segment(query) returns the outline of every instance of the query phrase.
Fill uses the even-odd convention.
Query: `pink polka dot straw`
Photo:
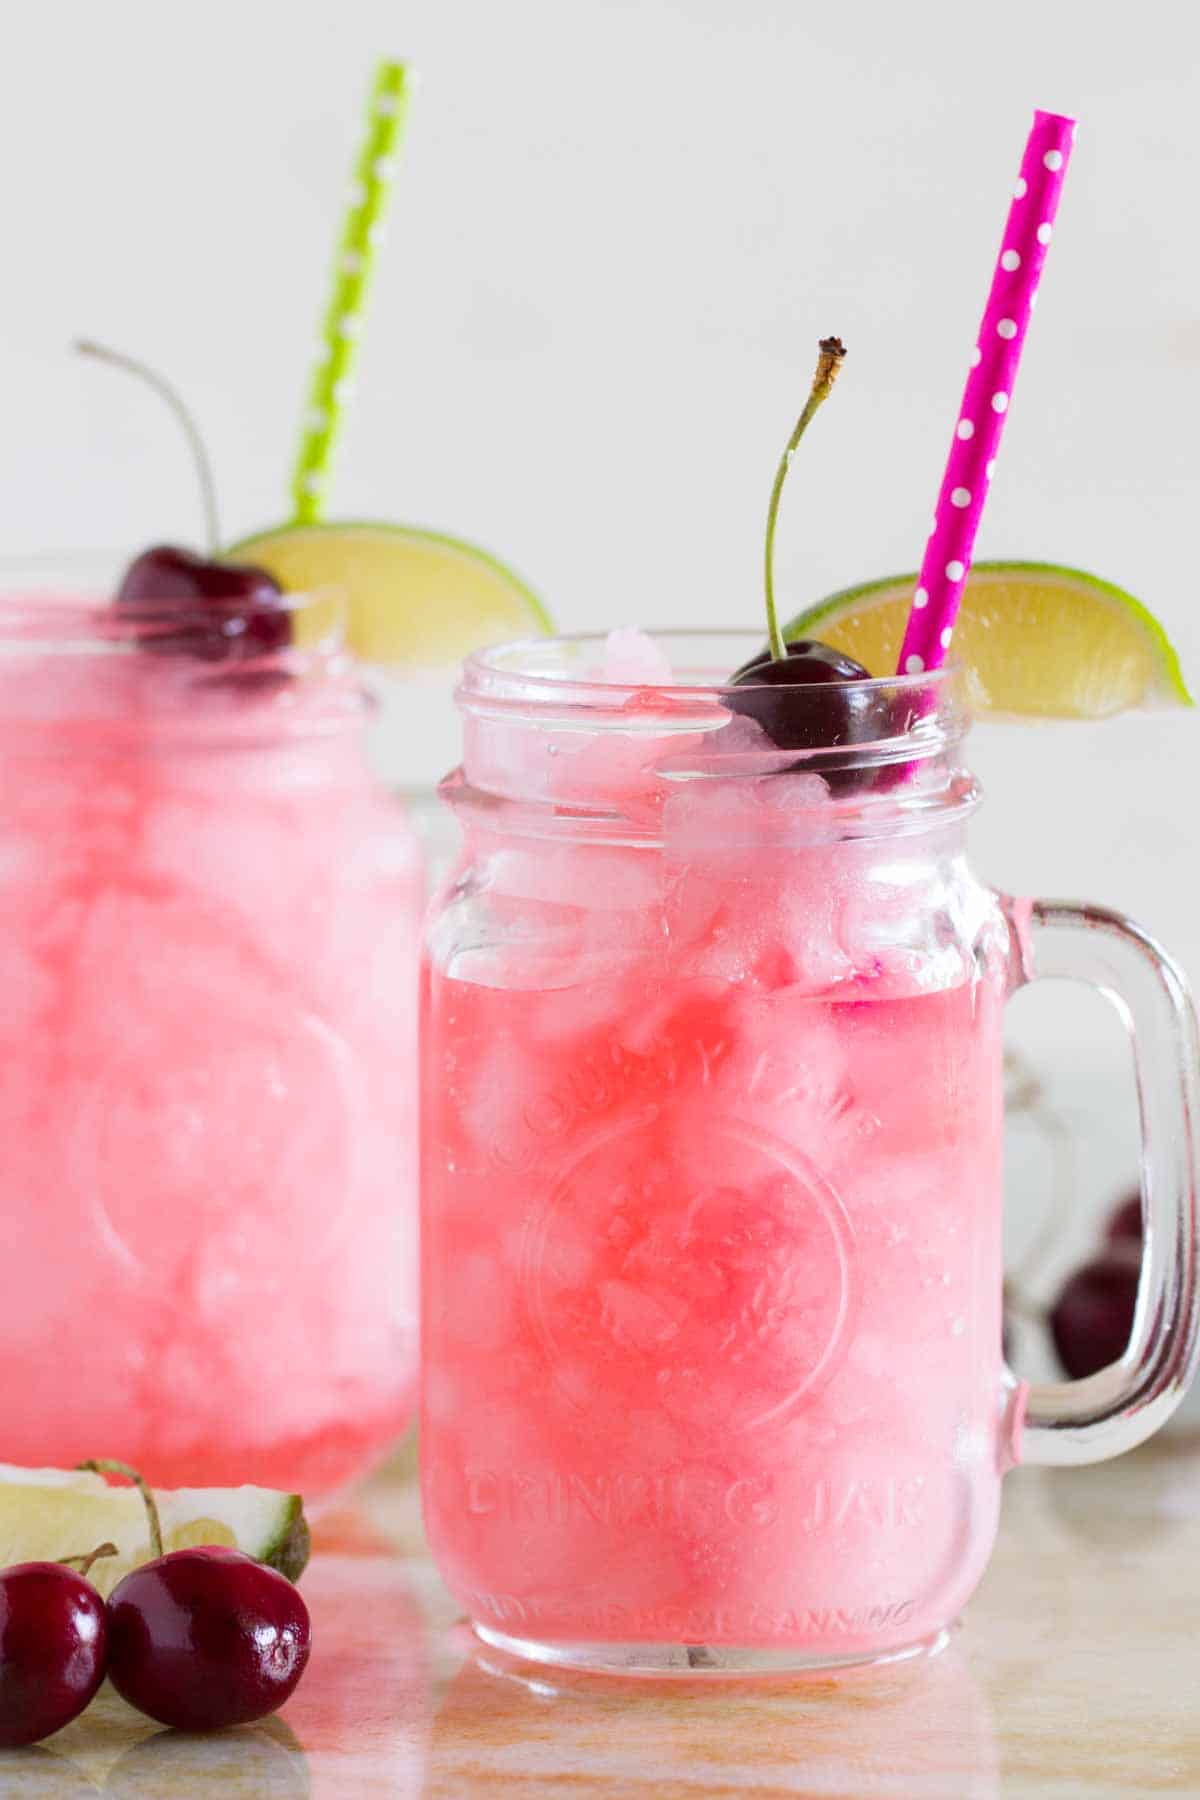
[[[954,625],[1042,271],[1075,134],[1073,119],[1037,110],[1025,150],[941,486],[933,528],[927,544],[900,655],[899,672],[915,674],[941,666],[951,643]]]

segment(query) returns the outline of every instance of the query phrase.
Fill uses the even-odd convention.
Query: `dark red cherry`
[[[1080,1379],[1120,1359],[1130,1339],[1139,1281],[1140,1255],[1127,1244],[1111,1246],[1077,1270],[1064,1284],[1048,1315],[1059,1362],[1068,1376]]]
[[[126,1701],[160,1723],[186,1731],[207,1731],[251,1722],[276,1710],[288,1699],[302,1677],[310,1651],[309,1611],[296,1588],[285,1577],[236,1550],[212,1547],[176,1551],[137,1568],[119,1583],[109,1600],[109,1677]]]
[[[725,703],[730,709],[755,719],[780,749],[808,749],[862,741],[862,714],[871,709],[872,694],[856,694],[852,685],[870,680],[869,672],[858,661],[816,640],[801,640],[787,645],[787,660],[774,660],[766,649],[741,666],[731,678],[730,686],[747,689],[746,693],[726,696]],[[829,688],[823,696],[812,693],[813,687]]]
[[[1121,1243],[1142,1244],[1143,1234],[1142,1198],[1139,1189],[1134,1189],[1114,1208],[1109,1217],[1105,1231],[1107,1241],[1114,1244]]]
[[[116,607],[145,620],[142,640],[148,649],[181,652],[216,661],[243,661],[270,655],[286,647],[291,640],[291,620],[278,584],[267,571],[252,565],[212,561],[180,546],[158,545],[142,553],[127,567],[116,594]]]
[[[0,1748],[30,1745],[68,1725],[89,1704],[105,1676],[108,1635],[104,1602],[91,1583],[66,1566],[37,1561],[0,1570]]]
[[[745,691],[723,695],[726,708],[754,719],[778,749],[816,750],[834,746],[854,746],[892,735],[891,702],[878,687],[870,686],[870,672],[856,660],[814,639],[788,643],[786,660],[773,661],[767,649],[740,667],[731,678],[731,687]],[[847,767],[847,759],[822,756],[805,765],[826,777],[836,792],[871,784],[872,773]]]

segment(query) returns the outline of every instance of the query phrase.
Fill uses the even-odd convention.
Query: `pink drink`
[[[414,954],[423,879],[406,822],[366,771],[363,703],[344,659],[319,651],[236,668],[140,647],[107,608],[41,601],[0,608],[0,1139],[6,1148],[0,1230],[5,1366],[20,1373],[0,1396],[0,1455],[20,1463],[69,1465],[88,1455],[120,1455],[161,1485],[254,1482],[313,1492],[334,1489],[378,1457],[407,1423],[415,1385]]]
[[[1001,1009],[1008,982],[1009,936],[995,899],[965,869],[961,832],[974,790],[947,762],[955,709],[928,721],[927,767],[902,790],[872,783],[845,799],[709,702],[625,691],[548,701],[534,683],[525,719],[495,702],[506,690],[468,671],[466,773],[449,786],[469,838],[462,873],[433,922],[427,987],[423,1457],[426,1524],[443,1576],[484,1635],[535,1654],[634,1667],[705,1663],[709,1645],[801,1665],[878,1657],[934,1640],[978,1582],[995,1534],[1003,1376],[1000,1345]]]

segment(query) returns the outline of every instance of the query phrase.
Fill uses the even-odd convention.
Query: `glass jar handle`
[[[1098,1461],[1133,1448],[1161,1426],[1182,1398],[1200,1357],[1200,1295],[1197,1288],[1198,1181],[1200,1177],[1200,1054],[1196,1017],[1185,976],[1154,940],[1121,914],[1095,906],[1055,901],[1010,902],[1010,915],[1020,954],[1018,984],[1038,978],[1065,978],[1093,985],[1114,1004],[1131,1037],[1140,1115],[1143,1259],[1131,1339],[1121,1360],[1084,1379],[1018,1386],[1013,1412],[1013,1459],[1029,1463],[1069,1465]]]

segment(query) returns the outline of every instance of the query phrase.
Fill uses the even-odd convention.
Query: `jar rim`
[[[725,630],[653,633],[653,639],[670,659],[671,682],[603,681],[602,633],[514,641],[477,651],[465,664],[456,697],[464,714],[463,782],[454,788],[455,805],[526,803],[593,815],[597,830],[631,807],[648,819],[681,784],[702,782],[714,787],[768,777],[816,775],[840,819],[858,811],[876,818],[923,815],[961,804],[961,772],[951,758],[969,723],[965,673],[956,663],[928,673],[789,686],[785,735],[777,742],[765,715],[740,703],[756,693],[778,697],[785,689],[765,683],[733,686],[725,674],[762,649],[759,634]],[[788,806],[793,815],[805,790],[789,783]]]
[[[708,736],[739,713],[755,714],[754,694],[780,696],[781,688],[767,683],[732,683],[725,674],[763,650],[759,633],[723,629],[669,630],[645,634],[664,655],[674,678],[669,682],[602,679],[605,634],[587,633],[516,640],[478,650],[465,662],[455,698],[467,721],[467,762],[483,747],[477,732],[486,727],[664,739],[677,741],[697,732]],[[795,766],[793,744],[813,771],[823,773],[851,758],[860,763],[902,762],[939,756],[962,739],[970,724],[967,677],[962,665],[950,660],[939,669],[904,675],[788,686],[788,713],[798,735],[777,749],[768,736],[752,747],[719,733],[722,749],[706,759],[710,771],[754,773]],[[846,714],[856,720],[852,737],[825,736],[832,700],[846,696]]]
[[[468,710],[515,707],[535,711],[573,705],[601,711],[624,711],[635,696],[660,698],[667,712],[711,701],[728,694],[767,690],[770,684],[713,679],[710,668],[707,679],[661,682],[637,680],[613,681],[591,671],[602,658],[609,633],[581,632],[512,640],[480,648],[465,659],[456,691],[457,702]],[[949,701],[956,711],[965,711],[965,686],[963,666],[953,658],[936,670],[871,677],[865,680],[823,682],[808,691],[826,694],[851,688],[864,697],[885,693],[899,697],[929,696],[932,711]],[[685,659],[680,672],[700,673],[691,659],[697,646],[710,647],[714,653],[724,646],[728,654],[715,660],[719,668],[736,668],[764,647],[762,633],[741,628],[670,628],[648,630],[644,635],[665,654],[676,669],[680,652]],[[581,674],[569,667],[573,659],[590,672]],[[556,656],[561,659],[561,667],[551,666]]]
[[[0,559],[0,672],[5,678],[5,723],[20,725],[30,743],[47,730],[63,744],[76,731],[139,744],[149,737],[179,743],[227,735],[231,741],[252,743],[279,735],[327,735],[366,720],[373,709],[358,665],[344,645],[345,594],[333,584],[281,595],[279,609],[295,622],[290,642],[277,648],[237,650],[238,603],[210,608],[210,620],[218,636],[228,636],[233,654],[206,655],[174,641],[180,622],[179,603],[149,601],[118,610],[112,604],[114,559],[96,553],[48,554],[42,558]],[[63,680],[29,689],[24,671],[35,666],[62,671]],[[68,669],[95,669],[83,686],[66,677]],[[11,717],[6,701],[15,695]]]
[[[149,597],[118,609],[112,604],[113,584],[91,561],[72,567],[58,560],[44,563],[0,561],[0,656],[30,654],[127,655],[179,630],[179,601]],[[272,609],[306,625],[303,653],[312,660],[345,655],[345,593],[337,584],[324,584],[306,590],[283,593]],[[207,602],[207,615],[216,621],[237,619],[239,602]]]

